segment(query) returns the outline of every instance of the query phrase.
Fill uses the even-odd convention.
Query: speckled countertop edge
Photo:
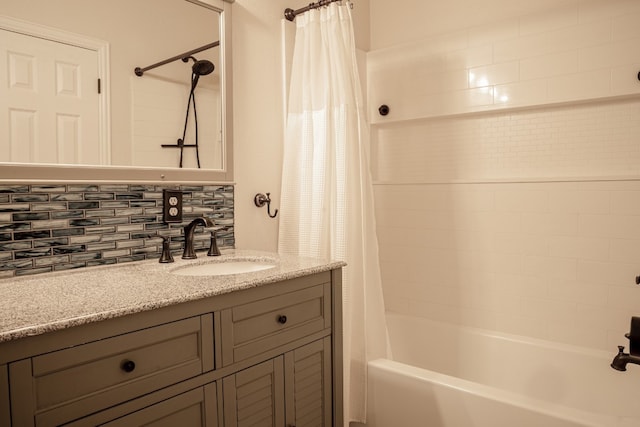
[[[53,331],[196,300],[339,268],[345,266],[344,262],[281,255],[265,252],[233,250],[225,251],[221,257],[207,257],[205,253],[198,253],[199,258],[195,260],[183,260],[177,257],[174,263],[161,264],[154,260],[46,274],[20,278],[0,279],[0,343]],[[195,264],[242,261],[242,259],[276,264],[273,268],[255,272],[220,276],[186,276],[171,274],[172,270]]]

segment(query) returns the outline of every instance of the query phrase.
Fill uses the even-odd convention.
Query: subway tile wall
[[[640,25],[640,1],[612,0],[608,1],[577,1],[544,14],[522,17],[401,45],[369,52],[367,58],[370,121],[374,123],[507,109],[639,94],[640,86],[637,76],[640,69]],[[392,110],[388,116],[380,116],[377,111],[380,104],[388,104]]]
[[[196,216],[207,216],[227,229],[218,233],[220,247],[234,247],[234,187],[230,185],[193,185],[171,186],[125,184],[78,184],[26,185],[0,185],[0,277],[8,277],[159,258],[163,241],[157,235],[170,237],[172,251],[178,255],[183,243],[182,227]],[[165,224],[162,220],[163,188],[182,190],[183,194],[183,223]],[[195,249],[208,248],[210,235],[197,227]]]
[[[444,321],[611,351],[624,344],[631,316],[640,316],[640,287],[634,283],[640,272],[640,180],[617,181],[384,185],[375,185],[376,215],[385,303],[387,310]]]
[[[373,143],[372,173],[376,182],[441,182],[506,179],[522,179],[590,177],[640,176],[640,99],[625,99],[575,105],[487,113],[454,117],[388,123],[376,125],[372,132]]]
[[[640,316],[640,287],[633,281],[640,271],[640,84],[637,77],[640,66],[640,1],[617,0],[592,2],[580,0],[543,15],[526,17],[369,52],[367,57],[372,129],[372,165],[383,288],[387,310],[614,352],[624,341],[631,316]],[[392,113],[383,118],[376,110],[381,103],[389,104]]]

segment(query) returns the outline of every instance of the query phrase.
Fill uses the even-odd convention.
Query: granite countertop
[[[274,253],[233,250],[223,252],[222,256],[213,258],[199,252],[197,260],[183,260],[176,256],[174,263],[161,264],[154,260],[99,267],[93,267],[63,272],[0,280],[0,343],[66,328],[232,292],[343,267],[346,263],[291,256],[282,256]],[[190,276],[171,274],[172,270],[191,265],[213,262],[231,262],[244,260],[260,261],[274,263],[276,267],[256,272],[219,276]]]

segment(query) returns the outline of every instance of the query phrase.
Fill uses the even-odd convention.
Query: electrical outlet
[[[171,223],[182,222],[182,192],[178,190],[163,189],[163,223]]]

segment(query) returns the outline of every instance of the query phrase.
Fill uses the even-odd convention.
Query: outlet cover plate
[[[177,223],[182,222],[182,208],[183,204],[182,199],[183,194],[181,190],[177,190],[163,189],[163,223]]]

